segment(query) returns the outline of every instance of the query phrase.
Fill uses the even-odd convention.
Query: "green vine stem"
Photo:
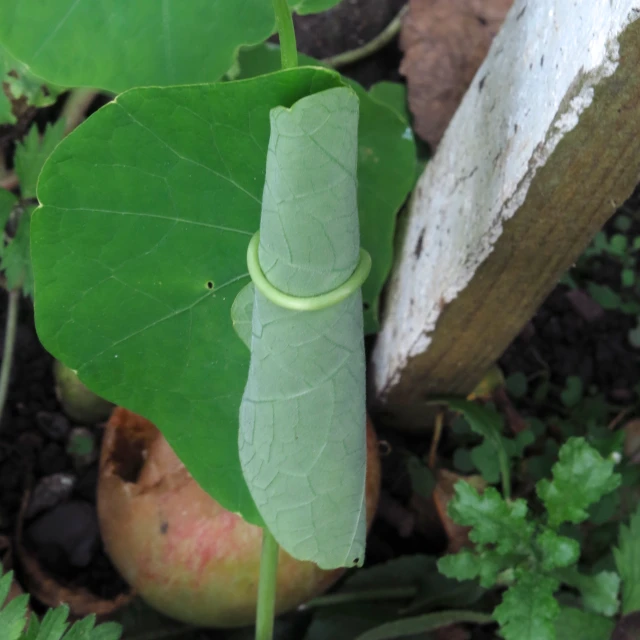
[[[256,640],[272,640],[274,627],[277,575],[277,569],[279,550],[279,545],[269,530],[265,527],[263,531],[263,537],[258,588],[258,595],[255,636]],[[279,36],[281,51],[281,69],[295,68],[298,64],[298,57],[295,33],[291,11],[286,0],[273,0],[273,5],[276,18],[276,26]]]
[[[80,88],[70,91],[62,110],[61,118],[65,120],[65,135],[69,133],[74,129],[81,124],[85,117],[86,111],[95,98],[100,94],[95,89]]]
[[[292,15],[291,11],[286,0],[273,0],[273,4],[276,18],[276,26],[279,36],[281,52],[281,65],[282,69],[295,68],[298,64],[298,56],[295,32]]]
[[[0,418],[1,418],[7,398],[14,351],[20,298],[20,289],[15,289],[8,292],[8,301],[7,314],[2,361],[0,368]]]
[[[509,461],[507,456],[504,451],[499,451],[499,464],[501,476],[502,484],[503,498],[508,501],[511,500],[511,482]]]
[[[397,36],[401,29],[404,18],[408,11],[409,6],[407,3],[399,12],[383,31],[370,41],[358,48],[348,51],[323,59],[323,63],[330,67],[335,69],[349,65],[359,61],[372,55],[386,46]]]
[[[256,619],[256,627],[255,640],[272,640],[275,614],[276,588],[277,568],[279,551],[279,547],[275,539],[265,526],[263,530],[263,537],[258,590],[258,601]]]

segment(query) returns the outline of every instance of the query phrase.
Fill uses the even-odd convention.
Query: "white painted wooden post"
[[[372,380],[377,406],[408,427],[424,428],[424,398],[433,393],[467,393],[522,327],[563,272],[579,254],[595,232],[640,179],[640,82],[640,0],[517,0],[417,186],[387,294],[382,328],[372,357]],[[596,208],[585,205],[587,198],[598,203]],[[496,287],[502,291],[503,300],[496,299]]]

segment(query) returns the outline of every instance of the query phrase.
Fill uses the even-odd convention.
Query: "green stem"
[[[65,129],[65,135],[81,124],[85,117],[86,111],[99,92],[94,89],[82,88],[71,90],[64,105],[61,116],[66,122]]]
[[[295,32],[291,10],[286,0],[272,0],[276,18],[276,26],[279,36],[281,52],[281,63],[282,69],[295,68],[298,64],[298,57]]]
[[[414,598],[417,594],[417,589],[414,587],[397,587],[393,588],[370,589],[366,591],[339,593],[322,596],[313,599],[301,607],[303,609],[312,609],[344,604],[363,602],[400,600],[409,600]]]
[[[8,303],[6,324],[2,362],[0,366],[0,419],[3,412],[8,392],[15,342],[20,296],[20,289],[15,289],[8,292]]]
[[[323,59],[323,63],[332,68],[340,68],[352,64],[372,55],[386,46],[397,36],[401,29],[404,16],[408,11],[409,6],[407,3],[381,33],[361,47],[348,51]]]
[[[258,589],[258,602],[257,607],[255,640],[272,640],[275,614],[276,588],[277,568],[279,551],[279,547],[275,539],[268,529],[264,527]]]
[[[499,459],[499,463],[502,482],[503,497],[507,501],[511,499],[511,484],[509,460],[504,450],[500,450],[498,455]]]

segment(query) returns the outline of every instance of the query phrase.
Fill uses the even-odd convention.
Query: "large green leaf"
[[[13,124],[18,120],[12,111],[13,107],[12,100],[20,100],[30,106],[43,107],[53,104],[63,89],[47,83],[34,75],[28,67],[11,56],[6,49],[0,46],[0,124]],[[0,5],[0,14],[2,11],[2,5]]]
[[[41,341],[53,355],[75,370],[86,385],[104,397],[141,414],[156,423],[199,484],[227,508],[256,523],[262,523],[241,474],[238,452],[238,414],[249,365],[249,352],[233,330],[229,311],[238,291],[247,283],[246,250],[251,235],[258,229],[269,136],[269,111],[278,105],[289,106],[310,93],[341,85],[338,74],[320,69],[295,69],[247,81],[186,87],[137,89],[127,92],[95,114],[59,144],[43,169],[37,189],[42,207],[35,213],[32,225],[33,260],[36,286],[36,323]]]
[[[15,57],[26,64],[33,72],[51,82],[66,86],[87,86],[118,92],[134,87],[198,83],[218,80],[232,65],[239,46],[261,43],[274,32],[275,20],[271,0],[190,0],[186,3],[176,0],[46,0],[4,0],[0,4],[0,43]],[[314,13],[337,4],[338,0],[289,0],[289,4],[299,13]]]
[[[240,458],[249,489],[266,524],[280,545],[294,557],[312,561],[326,569],[363,564],[366,536],[365,480],[366,456],[365,356],[364,352],[362,298],[359,289],[343,301],[314,311],[293,311],[274,304],[256,287],[252,323],[251,362],[240,413]],[[272,286],[293,296],[316,296],[340,287],[357,268],[360,246],[357,201],[357,173],[358,97],[351,88],[341,87],[310,95],[288,109],[282,107],[271,111],[271,130],[260,229],[259,262]]]
[[[374,257],[371,272],[362,289],[365,312],[364,321],[365,333],[375,333],[379,327],[379,298],[392,266],[396,216],[413,186],[416,172],[416,146],[412,131],[404,119],[392,109],[371,96],[357,82],[344,78],[358,94],[360,101],[360,114],[358,160],[358,206],[360,221],[361,244]],[[250,78],[278,70],[280,63],[280,51],[277,46],[266,43],[262,45],[241,50],[239,57],[240,78]],[[321,66],[320,62],[308,56],[299,55],[300,64]]]

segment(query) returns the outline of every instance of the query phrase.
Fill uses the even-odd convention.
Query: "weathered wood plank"
[[[632,191],[640,177],[640,1],[636,0],[517,0],[416,189],[387,295],[383,325],[372,356],[372,382],[380,418],[408,428],[426,428],[424,398],[439,393],[468,393],[526,323],[565,270],[573,263],[600,227]]]

